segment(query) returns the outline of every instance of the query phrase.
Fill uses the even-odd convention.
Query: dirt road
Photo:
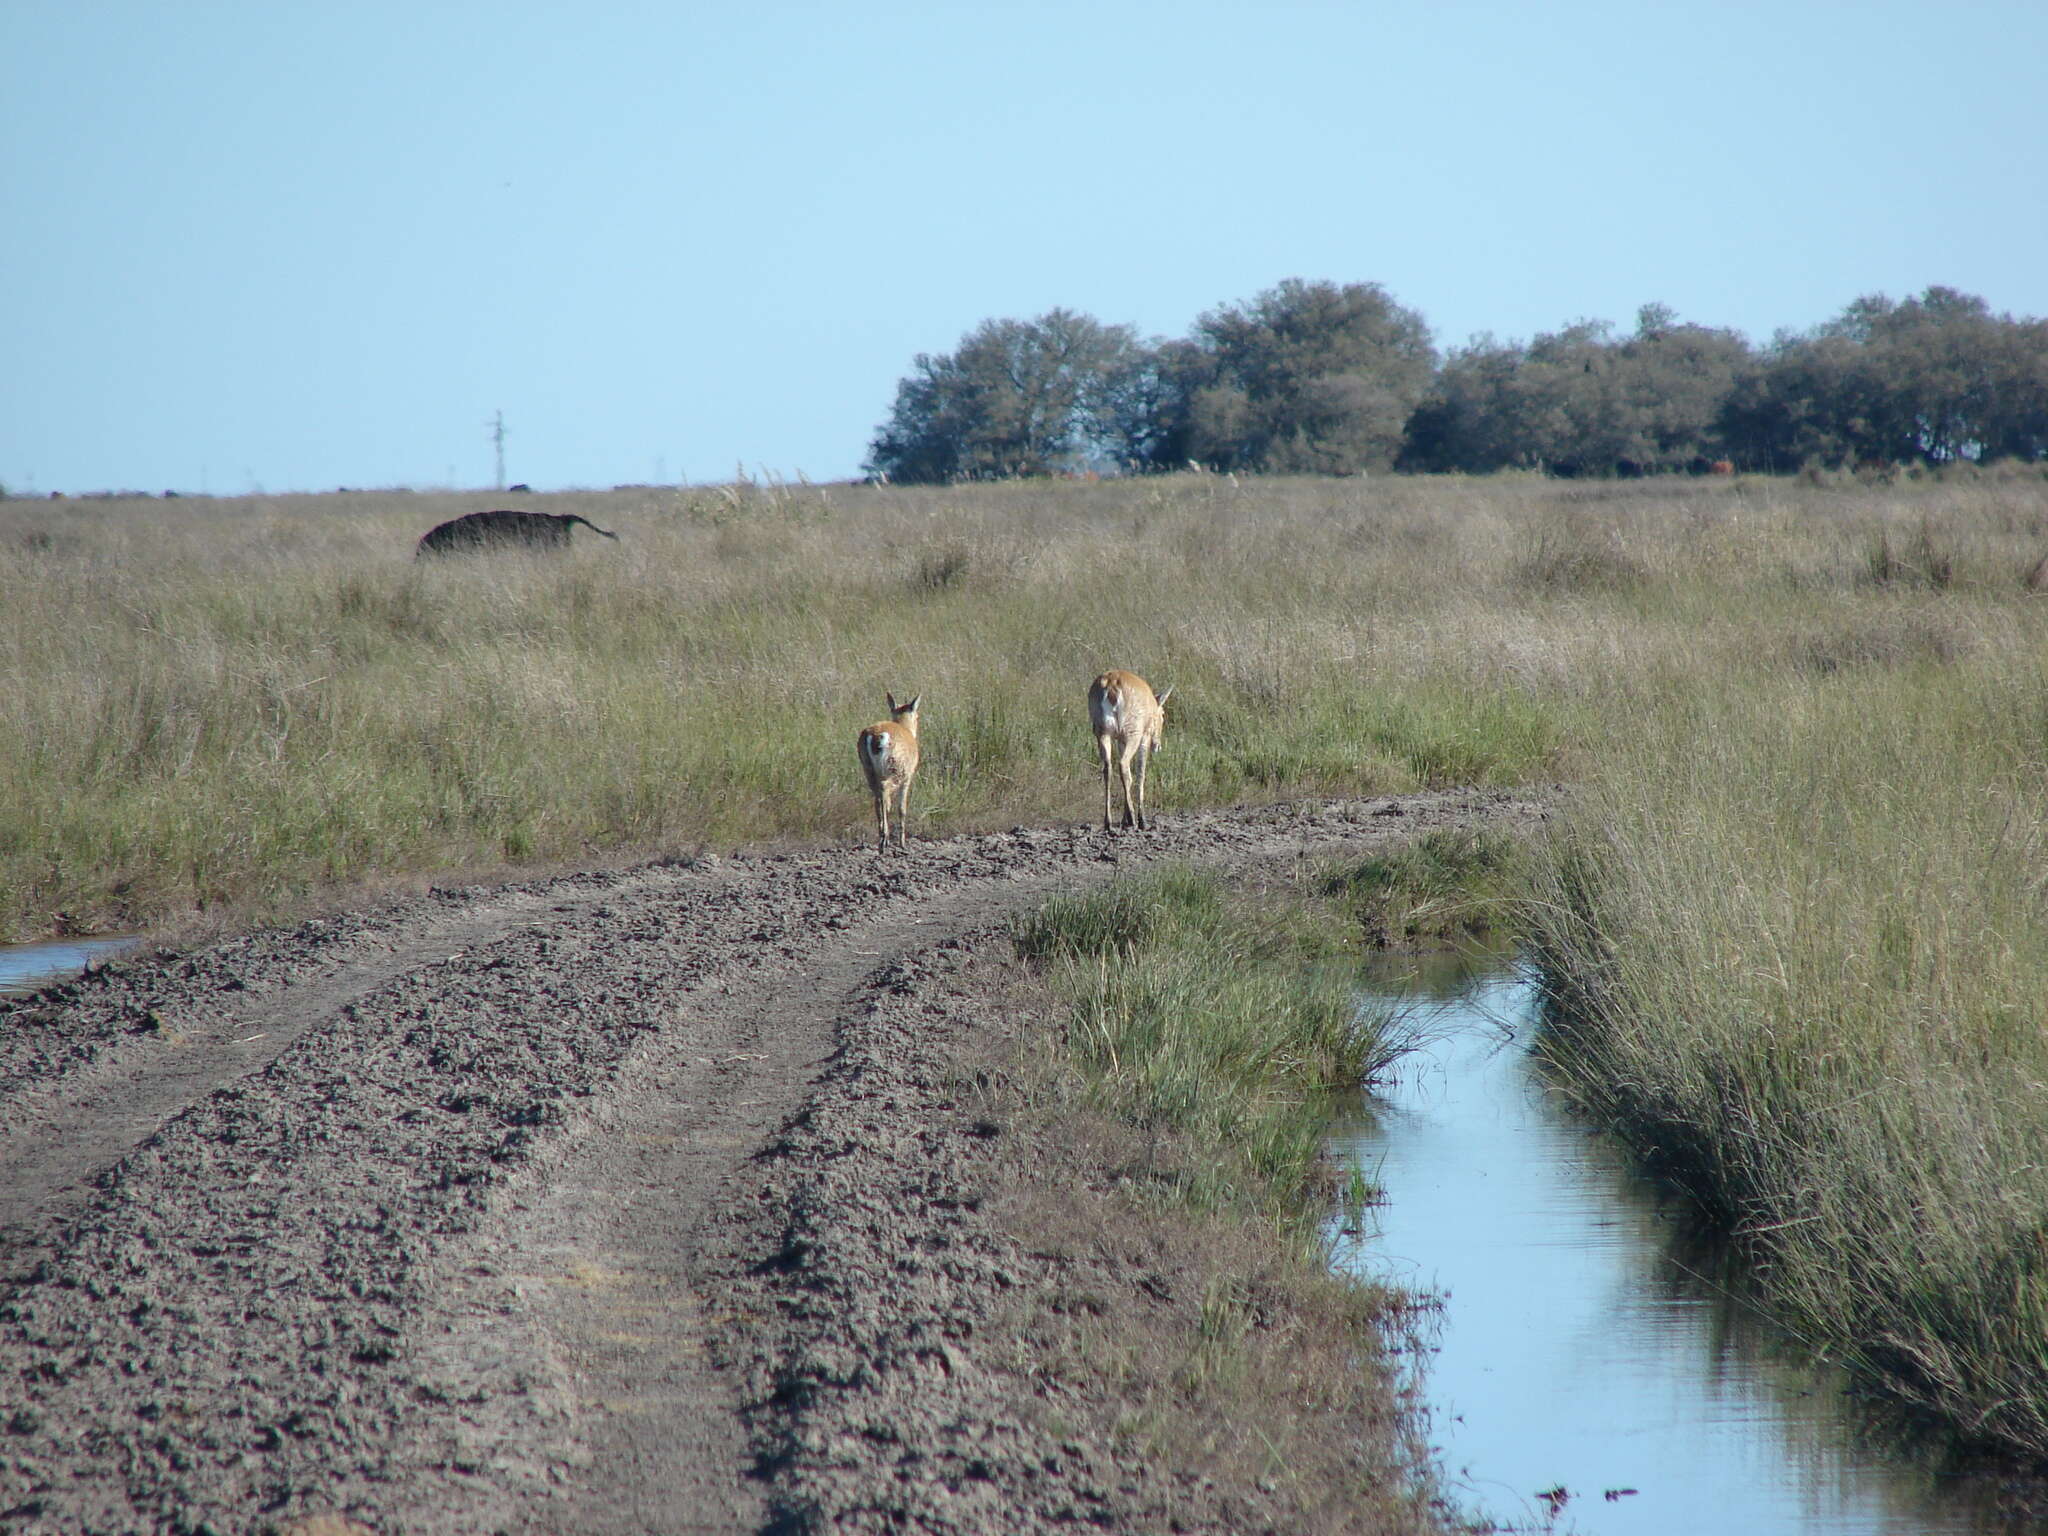
[[[0,1529],[24,1532],[218,1531],[607,1532],[875,1529],[1022,1530],[1077,1520],[1139,1526],[1164,1496],[1108,1445],[1044,1440],[1007,1399],[1015,1382],[974,1357],[975,1317],[1032,1274],[985,1226],[971,1190],[976,1157],[1003,1134],[998,1098],[980,1102],[951,1075],[964,1047],[1019,1026],[978,989],[976,966],[1019,906],[1147,860],[1189,858],[1240,866],[1390,845],[1431,827],[1539,817],[1531,799],[1477,792],[1184,815],[1139,838],[1073,827],[915,844],[903,858],[850,849],[707,860],[434,896],[181,954],[138,958],[0,1010]]]

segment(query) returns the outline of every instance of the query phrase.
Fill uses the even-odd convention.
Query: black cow
[[[436,526],[420,539],[415,556],[511,548],[533,550],[563,549],[569,545],[572,525],[580,523],[608,539],[619,537],[574,514],[555,514],[510,510],[493,510],[468,514]]]

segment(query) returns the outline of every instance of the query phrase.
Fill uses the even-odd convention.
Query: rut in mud
[[[119,963],[0,1010],[0,1527],[25,1531],[310,1530],[331,1515],[379,1532],[750,1530],[837,1526],[995,1531],[1073,1522],[1229,1527],[1247,1516],[1197,1491],[1166,1489],[1107,1444],[1047,1443],[1010,1399],[1016,1384],[974,1356],[977,1316],[1035,1277],[974,1209],[974,1162],[1002,1125],[947,1084],[962,1044],[1012,1027],[973,978],[1015,909],[1140,861],[1185,857],[1239,867],[1392,845],[1431,827],[1538,819],[1539,800],[1475,792],[1187,814],[1142,837],[1064,828],[915,844],[902,858],[849,849],[707,860],[435,896],[211,947]]]

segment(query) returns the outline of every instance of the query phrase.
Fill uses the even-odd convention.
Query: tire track
[[[578,910],[575,902],[555,902],[530,889],[517,889],[376,939],[356,938],[306,973],[291,973],[256,992],[240,975],[228,991],[212,976],[199,989],[168,986],[117,1005],[124,1033],[110,1036],[81,1069],[37,1080],[9,1077],[0,1108],[0,1252],[8,1253],[10,1270],[45,1249],[66,1218],[87,1198],[93,1181],[166,1122],[231,1081],[260,1072],[302,1037],[402,977],[433,964],[457,961],[466,950]],[[49,995],[77,990],[74,985],[51,989],[19,1006],[12,1021],[0,1014],[0,1025],[47,1022],[52,1012]]]
[[[649,1038],[609,1092],[508,1194],[509,1216],[444,1262],[440,1304],[418,1327],[434,1355],[471,1396],[480,1386],[474,1363],[489,1360],[496,1383],[525,1382],[524,1405],[514,1419],[472,1418],[424,1463],[457,1459],[474,1470],[458,1489],[421,1467],[418,1502],[405,1512],[406,1529],[457,1532],[483,1529],[602,1536],[762,1529],[771,1521],[735,1382],[713,1364],[717,1341],[733,1333],[729,1286],[705,1271],[722,1227],[754,1198],[751,1163],[793,1117],[881,978],[936,941],[994,923],[1074,879],[1065,872],[950,890],[919,903],[916,910],[825,937],[794,964],[770,966],[750,982],[698,1001],[690,1029]],[[710,1039],[727,1054],[703,1054]]]
[[[0,1525],[30,1532],[278,1528],[315,1515],[347,1515],[379,1531],[760,1529],[764,1495],[738,1422],[740,1389],[707,1362],[727,1323],[704,1276],[711,1226],[761,1194],[751,1158],[798,1115],[877,969],[1045,893],[1163,857],[1242,863],[1391,842],[1423,827],[1541,814],[1530,800],[1478,792],[1188,815],[1141,839],[1072,828],[923,843],[904,859],[843,848],[575,878],[369,915],[339,941],[316,929],[134,963],[17,1007],[6,1049],[29,1070],[0,1087],[0,1105],[33,1112],[10,1123],[9,1149],[47,1144],[47,1155],[5,1165],[0,1191],[25,1218],[0,1237],[0,1356]],[[192,1068],[133,1029],[150,1012],[191,1040]]]

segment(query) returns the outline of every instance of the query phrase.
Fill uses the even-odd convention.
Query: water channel
[[[109,959],[139,942],[131,936],[106,936],[48,941],[16,945],[0,945],[0,996],[24,993],[76,974],[92,961]]]
[[[1401,1003],[1433,1042],[1407,1058],[1339,1150],[1387,1196],[1366,1215],[1366,1230],[1344,1239],[1339,1261],[1358,1272],[1441,1295],[1443,1309],[1424,1368],[1424,1394],[1433,1406],[1432,1440],[1465,1508],[1521,1530],[1764,1536],[1930,1536],[2048,1529],[1998,1513],[1990,1481],[1940,1476],[1898,1444],[1880,1445],[1874,1416],[1835,1373],[1811,1365],[1702,1270],[1712,1266],[1682,1234],[1679,1211],[1604,1138],[1565,1111],[1527,1050],[1535,1028],[1533,989],[1496,959],[1486,969],[1409,976]]]

